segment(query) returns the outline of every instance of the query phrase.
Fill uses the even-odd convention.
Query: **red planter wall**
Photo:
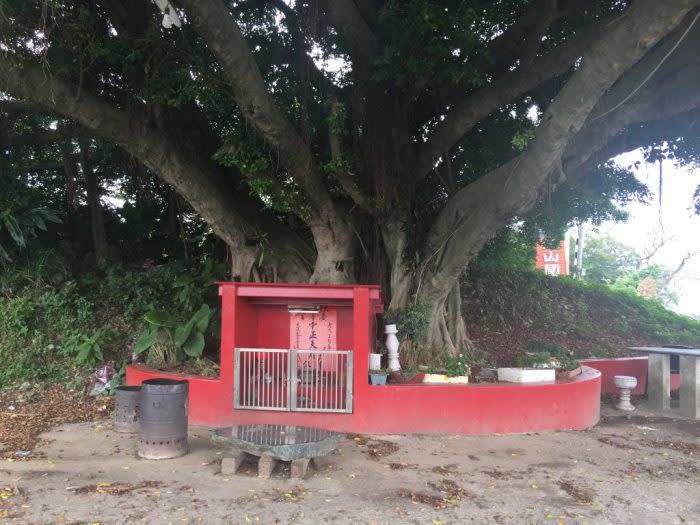
[[[501,433],[519,433],[567,429],[583,429],[595,425],[599,421],[600,395],[600,372],[587,368],[573,381],[523,385],[509,384],[457,385],[392,385],[382,386],[356,385],[354,412],[350,414],[309,413],[244,410],[233,410],[230,387],[221,381],[177,374],[166,374],[142,365],[127,366],[127,385],[139,385],[143,380],[155,377],[185,378],[190,380],[190,423],[210,426],[261,423],[299,424],[326,428],[344,432],[387,433],[448,433],[470,435]]]

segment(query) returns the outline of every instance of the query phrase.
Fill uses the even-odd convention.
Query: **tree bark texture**
[[[104,267],[108,256],[108,245],[105,227],[103,209],[101,203],[101,191],[98,176],[90,160],[89,144],[84,138],[79,139],[80,159],[81,167],[85,181],[86,197],[90,215],[90,224],[96,265],[100,268]]]

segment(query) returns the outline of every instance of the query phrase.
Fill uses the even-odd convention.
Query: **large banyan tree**
[[[692,135],[700,101],[698,0],[579,1],[575,0],[238,0],[0,0],[0,110],[43,111],[74,123],[85,134],[111,142],[174,188],[230,248],[233,277],[338,283],[361,281],[384,282],[391,311],[400,312],[413,302],[425,305],[430,325],[426,348],[460,349],[468,342],[460,308],[459,282],[468,264],[492,237],[562,188],[583,187],[595,194],[602,168],[614,179],[608,160],[622,152]]]

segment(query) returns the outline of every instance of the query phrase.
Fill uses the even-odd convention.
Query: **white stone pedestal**
[[[631,390],[637,386],[637,381],[636,377],[630,376],[620,376],[622,375],[614,377],[615,386],[620,389],[620,396],[619,401],[616,406],[619,410],[626,411],[632,411],[636,408],[630,403],[631,395]]]

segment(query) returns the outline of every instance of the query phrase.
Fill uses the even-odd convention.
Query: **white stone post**
[[[389,369],[392,371],[400,371],[399,354],[399,342],[396,334],[398,330],[395,324],[387,324],[384,331],[386,335],[385,345],[388,352]]]

